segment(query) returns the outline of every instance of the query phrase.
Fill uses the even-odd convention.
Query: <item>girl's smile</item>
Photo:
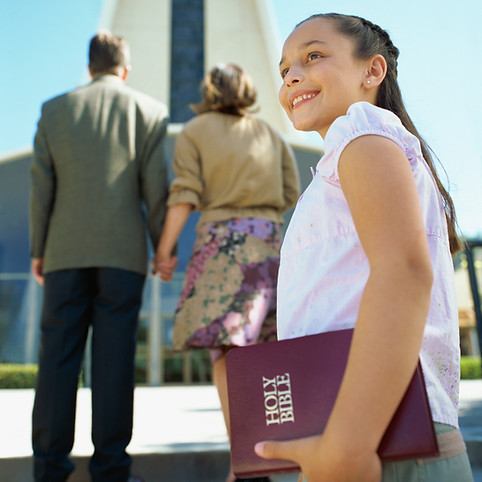
[[[296,94],[290,98],[290,102],[294,110],[295,106],[306,100],[310,100],[315,97],[318,93],[317,90],[316,92],[312,92]]]

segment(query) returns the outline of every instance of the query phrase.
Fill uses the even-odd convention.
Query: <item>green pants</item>
[[[383,467],[382,482],[473,482],[472,473],[466,450],[460,453],[460,444],[455,447],[442,447],[439,440],[440,458],[436,459],[418,460],[412,460],[397,462],[384,462]],[[434,423],[437,436],[444,434],[453,433],[454,428],[445,424]],[[450,451],[457,453],[457,455],[451,455]]]

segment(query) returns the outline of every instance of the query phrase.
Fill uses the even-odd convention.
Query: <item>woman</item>
[[[197,210],[202,213],[197,226],[197,235],[175,317],[173,343],[175,349],[210,348],[213,367],[213,376],[218,392],[228,432],[229,426],[226,380],[225,355],[231,348],[273,340],[276,336],[275,316],[276,292],[283,213],[295,204],[299,193],[298,173],[291,149],[267,123],[251,115],[250,110],[256,100],[256,91],[249,75],[236,65],[225,64],[214,67],[206,76],[201,86],[203,101],[192,107],[197,116],[187,123],[176,141],[173,165],[176,176],[170,188],[166,221],[154,262],[154,272],[160,271],[162,281],[170,281],[178,260],[172,252],[191,211]],[[231,473],[227,480],[235,480]]]

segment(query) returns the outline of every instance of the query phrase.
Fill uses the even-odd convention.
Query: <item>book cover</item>
[[[319,334],[234,349],[229,352],[226,359],[231,435],[231,455],[234,473],[239,477],[253,477],[273,473],[300,470],[293,462],[278,460],[265,460],[255,455],[254,446],[257,442],[267,440],[286,440],[322,433],[335,401],[344,373],[353,331],[350,329]],[[399,460],[435,456],[438,452],[431,414],[421,368],[419,363],[406,392],[379,446],[378,452],[383,460]]]

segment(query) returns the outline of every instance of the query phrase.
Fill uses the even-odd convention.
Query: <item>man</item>
[[[103,31],[91,39],[89,54],[89,69],[93,80],[90,84],[46,102],[43,106],[34,145],[34,160],[31,172],[31,250],[33,274],[44,289],[38,376],[33,415],[34,476],[36,481],[49,482],[66,481],[74,466],[68,457],[73,445],[77,385],[88,329],[92,325],[92,438],[95,450],[88,466],[93,482],[121,482],[141,480],[130,475],[131,459],[125,450],[131,439],[133,411],[134,363],[138,317],[147,266],[146,220],[153,247],[157,245],[164,218],[167,193],[167,173],[164,165],[163,146],[168,121],[166,107],[159,102],[124,85],[129,72],[129,48],[126,40]]]

